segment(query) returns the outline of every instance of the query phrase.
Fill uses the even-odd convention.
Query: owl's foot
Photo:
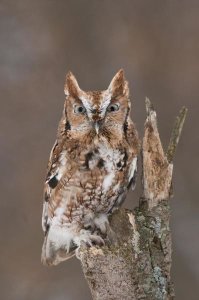
[[[87,218],[84,221],[84,226],[85,230],[89,231],[94,232],[97,230],[100,235],[101,233],[104,239],[109,243],[114,244],[116,239],[116,235],[114,231],[112,229],[109,223],[108,216],[108,215],[104,213],[96,214],[92,213],[94,214],[88,215],[87,214]],[[97,237],[99,237],[98,234]]]
[[[106,241],[111,244],[115,244],[116,236],[115,232],[112,229],[109,222],[107,214],[98,214],[94,219],[94,223],[97,229],[99,229],[102,234],[106,236]]]
[[[82,229],[77,236],[73,240],[75,244],[76,244],[79,248],[82,242],[84,244],[91,247],[95,245],[102,246],[105,244],[103,238],[98,235],[94,233],[92,233],[88,230]]]
[[[92,212],[88,214],[87,214],[84,219],[83,221],[83,225],[85,229],[86,230],[90,230],[88,231],[94,232],[97,230],[98,230],[104,235],[107,233],[109,226],[110,228],[107,214],[103,213],[95,214]]]
[[[105,245],[105,244],[104,240],[100,236],[95,233],[92,234],[90,231],[83,229],[82,229],[77,237],[74,238],[74,243],[79,247],[75,250],[75,254],[78,259],[80,259],[80,246],[87,247],[100,246],[100,247]]]

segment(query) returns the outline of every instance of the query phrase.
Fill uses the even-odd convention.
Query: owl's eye
[[[78,105],[74,106],[74,113],[79,114],[84,114],[86,111],[85,107],[81,105]]]
[[[107,109],[108,112],[114,112],[119,110],[119,104],[110,104]]]

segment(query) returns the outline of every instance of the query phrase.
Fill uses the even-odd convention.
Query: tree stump
[[[140,198],[139,205],[133,211],[121,208],[115,211],[109,218],[111,228],[114,233],[114,238],[111,244],[109,243],[102,247],[89,247],[82,246],[79,251],[79,255],[84,273],[91,291],[92,296],[94,300],[133,300],[144,299],[159,300],[174,299],[174,290],[170,275],[171,265],[171,255],[172,249],[171,234],[169,225],[170,219],[170,210],[169,199],[172,194],[172,184],[173,160],[175,152],[181,133],[187,111],[187,108],[182,108],[176,120],[169,144],[167,153],[164,153],[158,131],[156,113],[149,99],[146,99],[146,107],[147,115],[142,146],[142,181],[143,193]]]

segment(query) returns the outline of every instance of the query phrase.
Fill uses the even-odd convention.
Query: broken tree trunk
[[[184,107],[177,118],[171,137],[168,149],[167,154],[164,153],[158,132],[156,114],[149,100],[150,99],[146,99],[146,106],[147,116],[142,147],[142,172],[143,194],[140,198],[139,206],[132,211],[125,209],[119,209],[113,213],[109,220],[112,229],[115,234],[113,243],[100,247],[94,247],[88,248],[84,246],[80,248],[79,255],[82,265],[83,271],[88,283],[94,300],[125,300],[152,299],[165,300],[174,298],[174,292],[170,274],[171,266],[171,236],[169,224],[170,218],[170,212],[169,199],[171,195],[173,164],[173,158],[179,139],[187,111]]]

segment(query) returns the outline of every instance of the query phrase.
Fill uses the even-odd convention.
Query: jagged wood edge
[[[166,154],[166,155],[168,162],[168,163],[172,163],[175,155],[176,151],[181,135],[184,124],[187,114],[188,110],[186,107],[182,107],[180,111],[178,116],[177,116],[172,130],[170,139]],[[153,105],[149,99],[146,96],[145,103],[147,115],[148,116],[150,116],[151,112],[155,111]]]

